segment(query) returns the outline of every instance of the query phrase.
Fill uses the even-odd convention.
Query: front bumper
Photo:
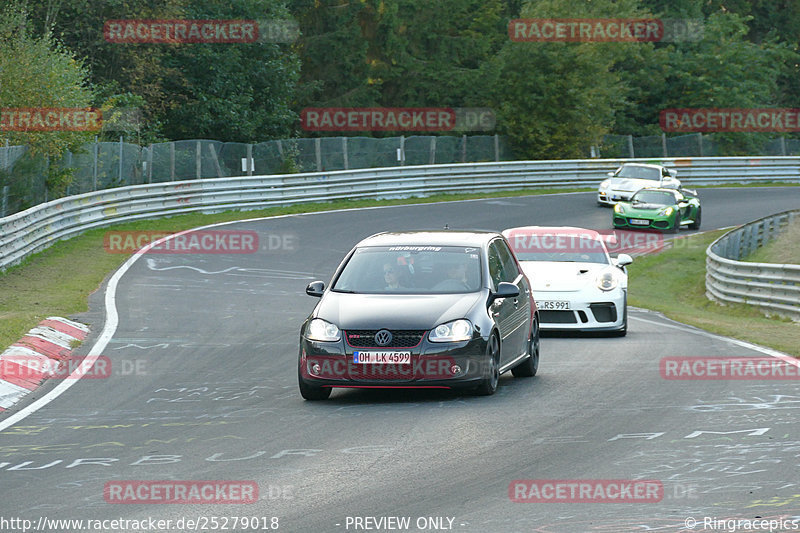
[[[674,228],[675,222],[674,217],[661,216],[655,217],[645,217],[633,215],[614,213],[613,220],[613,226],[616,228],[621,228],[645,230],[653,230],[664,231]],[[646,220],[648,225],[634,223],[633,220]]]
[[[635,191],[620,191],[609,189],[602,190],[598,190],[597,201],[600,204],[613,206],[619,201],[629,201]]]
[[[552,310],[539,308],[540,325],[541,331],[612,331],[621,329],[624,324],[624,312],[626,296],[625,289],[619,288],[603,293],[599,289],[589,294],[583,292],[565,291],[534,291],[534,297],[537,302],[556,301],[568,301],[570,305],[570,310]]]
[[[467,388],[477,386],[483,378],[488,339],[477,336],[468,341],[453,343],[434,343],[427,341],[427,333],[420,344],[412,348],[354,348],[342,340],[333,343],[311,341],[302,336],[300,343],[299,368],[300,379],[308,385],[317,387],[378,388]],[[370,351],[376,350],[411,351],[411,361],[407,364],[372,364],[354,363],[354,350]]]

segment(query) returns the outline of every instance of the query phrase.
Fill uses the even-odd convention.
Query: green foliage
[[[617,67],[627,61],[636,64],[640,48],[652,49],[650,43],[600,43],[520,42],[508,41],[495,59],[493,86],[495,107],[499,112],[502,133],[509,135],[525,158],[587,158],[589,146],[597,143],[613,124],[616,110],[626,107],[630,91]],[[607,17],[610,12],[617,18],[646,16],[635,0],[614,1],[606,0],[582,4],[560,0],[542,0],[528,3],[522,8],[522,18],[576,18]]]
[[[47,188],[49,200],[65,196],[68,188],[74,182],[74,168],[65,167],[61,168],[52,165],[48,167],[45,183]]]
[[[82,61],[76,58],[46,31],[38,37],[31,34],[28,27],[28,16],[20,4],[13,2],[0,8],[0,108],[85,108],[90,106],[94,94],[87,83],[88,73]],[[66,149],[75,148],[90,140],[94,133],[84,132],[22,132],[6,131],[0,133],[0,144],[27,145],[33,155],[58,156]]]

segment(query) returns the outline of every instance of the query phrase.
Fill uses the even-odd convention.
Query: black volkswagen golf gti
[[[538,312],[527,279],[504,237],[498,233],[485,231],[413,231],[377,234],[363,240],[350,251],[337,269],[328,288],[320,281],[311,282],[306,289],[308,295],[322,298],[301,327],[298,374],[300,392],[307,401],[328,399],[332,388],[473,388],[478,394],[489,395],[496,391],[500,374],[508,370],[518,377],[536,375],[539,357]]]

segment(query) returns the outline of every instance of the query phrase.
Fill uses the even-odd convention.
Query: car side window
[[[519,273],[516,262],[514,260],[511,252],[505,242],[501,240],[497,240],[493,243],[497,248],[502,264],[503,281],[514,283]]]
[[[494,242],[489,246],[487,258],[488,258],[489,273],[494,285],[495,290],[500,282],[504,281],[503,276],[503,267],[501,259]]]

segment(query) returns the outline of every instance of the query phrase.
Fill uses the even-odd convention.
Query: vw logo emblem
[[[386,346],[390,344],[392,340],[392,335],[389,331],[384,329],[377,332],[375,336],[375,341],[378,346]]]

